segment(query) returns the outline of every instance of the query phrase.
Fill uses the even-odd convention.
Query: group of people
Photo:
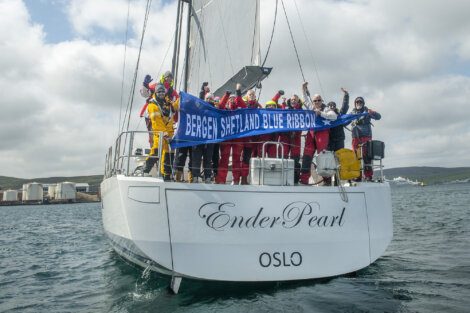
[[[139,115],[145,118],[148,130],[154,132],[148,137],[151,148],[143,173],[148,173],[157,161],[158,149],[161,139],[162,159],[160,170],[165,181],[184,181],[184,168],[188,161],[188,181],[192,183],[200,182],[222,184],[226,183],[229,161],[231,156],[233,184],[247,185],[251,157],[271,157],[280,157],[294,159],[294,184],[309,184],[313,156],[325,150],[334,151],[344,148],[345,134],[343,125],[320,131],[308,130],[306,134],[303,156],[301,161],[301,141],[302,131],[280,132],[228,140],[216,144],[212,143],[176,149],[176,156],[169,146],[169,140],[173,137],[175,126],[178,121],[179,95],[174,89],[172,73],[168,71],[160,77],[159,82],[154,82],[150,75],[145,76],[141,93],[147,100]],[[280,90],[265,104],[264,108],[292,110],[313,110],[315,114],[332,122],[349,111],[349,93],[342,87],[343,99],[340,109],[333,101],[326,104],[318,93],[310,97],[307,81],[302,86],[303,100],[295,93],[288,99],[284,98],[284,91]],[[242,97],[241,85],[237,84],[234,94],[227,90],[221,98],[212,95],[208,82],[204,82],[201,87],[199,98],[221,110],[234,110],[242,108],[263,108],[258,101],[254,90],[250,90]],[[354,152],[372,138],[371,119],[379,120],[382,116],[377,112],[367,108],[363,97],[357,97],[354,102],[354,107],[350,113],[354,114],[367,113],[352,123],[352,145]],[[363,178],[371,181],[373,173],[371,166],[366,166]],[[322,177],[325,185],[331,184],[331,177]],[[367,164],[371,164],[366,153],[361,154]],[[262,145],[268,141],[280,143],[278,145]],[[164,132],[164,137],[160,139],[159,132]]]

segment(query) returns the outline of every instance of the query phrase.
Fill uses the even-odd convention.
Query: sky
[[[381,113],[383,119],[374,122],[373,137],[385,142],[385,168],[412,166],[438,166],[449,167],[470,166],[470,18],[470,0],[456,0],[444,2],[438,0],[392,1],[386,0],[284,0],[304,72],[312,92],[321,94],[326,101],[342,102],[341,86],[348,90],[352,98],[363,96],[368,107]],[[0,176],[28,178],[103,174],[105,154],[116,138],[123,107],[127,104],[139,47],[146,0],[0,0]],[[147,72],[155,77],[170,68],[172,42],[176,13],[176,1],[153,0],[137,77],[139,84]],[[288,95],[300,92],[301,77],[284,16],[280,11],[267,64],[274,67],[271,76],[264,81],[262,98],[282,88]],[[273,23],[275,0],[261,0],[261,51],[264,56]],[[137,114],[145,99],[136,93],[130,126],[144,131],[144,124]],[[350,146],[350,135],[347,133],[346,146]]]

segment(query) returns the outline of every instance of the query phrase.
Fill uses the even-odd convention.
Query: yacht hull
[[[134,263],[171,276],[220,281],[277,281],[307,279],[336,276],[356,271],[369,265],[382,255],[391,241],[393,234],[390,188],[388,183],[364,183],[351,187],[345,187],[347,202],[336,187],[288,186],[239,186],[204,184],[169,183],[153,177],[129,177],[118,175],[103,180],[101,187],[103,223],[105,231],[117,253]]]

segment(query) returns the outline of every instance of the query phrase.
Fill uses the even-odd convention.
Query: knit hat
[[[163,84],[159,83],[160,84],[157,84],[155,88],[155,92],[158,93],[159,91],[162,92],[160,91],[166,92],[165,87]]]
[[[361,101],[364,105],[365,103],[365,102],[363,98],[364,97],[357,97],[354,102],[355,104],[357,101]]]

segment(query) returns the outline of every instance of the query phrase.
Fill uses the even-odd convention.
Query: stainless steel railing
[[[138,166],[143,166],[142,162],[147,158],[156,158],[157,160],[156,164],[158,169],[160,168],[160,163],[163,144],[163,140],[158,140],[159,144],[157,154],[152,157],[144,152],[151,149],[142,148],[145,146],[149,147],[149,136],[152,136],[151,140],[153,143],[153,137],[156,133],[159,138],[163,138],[163,132],[143,131],[126,131],[119,134],[113,146],[109,147],[105,160],[105,165],[104,174],[105,178],[120,174],[127,176],[133,176],[138,174],[135,171]],[[157,171],[157,178],[161,175],[159,169]]]

